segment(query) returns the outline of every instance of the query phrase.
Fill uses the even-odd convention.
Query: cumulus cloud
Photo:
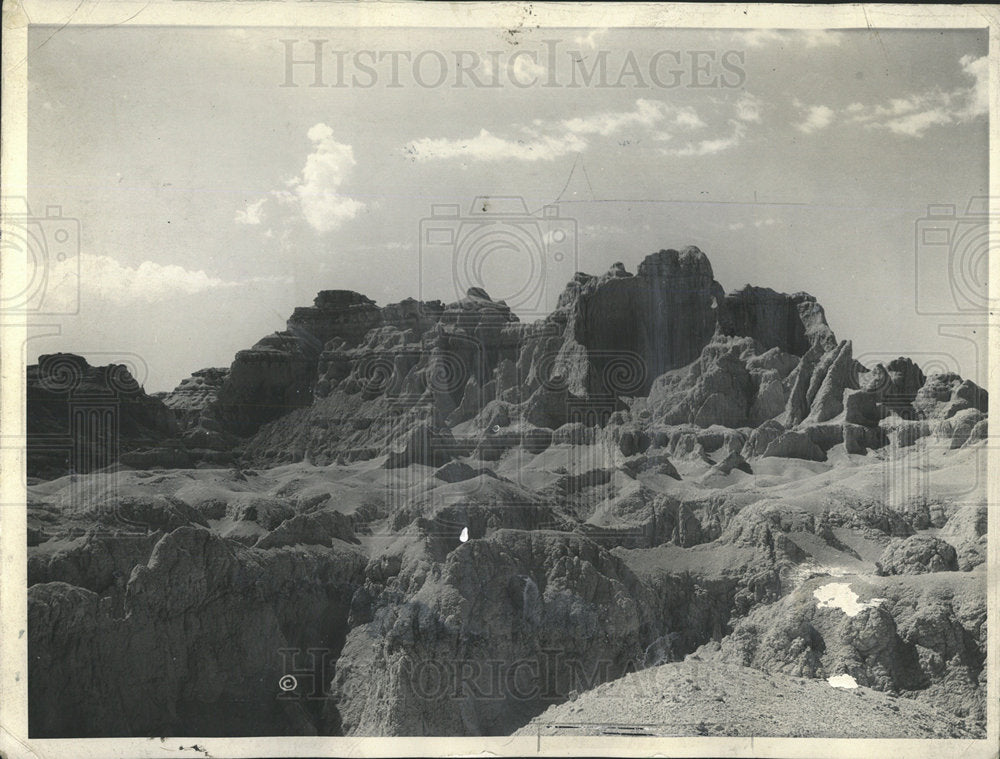
[[[795,125],[796,129],[805,133],[812,133],[826,128],[832,123],[836,115],[833,109],[824,105],[819,105],[810,107],[803,121]]]
[[[323,123],[317,123],[307,131],[307,137],[314,145],[299,175],[287,181],[287,189],[276,190],[236,211],[235,220],[239,224],[258,225],[263,221],[268,201],[273,200],[300,215],[312,229],[320,233],[327,233],[337,228],[344,222],[353,218],[364,208],[364,204],[340,191],[356,164],[352,146],[337,141],[331,128]]]
[[[355,164],[352,146],[335,141],[332,129],[325,124],[319,123],[309,129],[307,135],[314,145],[314,151],[306,158],[306,163],[300,175],[289,182],[290,191],[279,196],[287,202],[292,195],[308,224],[318,232],[325,233],[337,228],[342,222],[354,218],[365,204],[340,193],[340,187]]]
[[[647,138],[660,141],[672,140],[676,134],[693,133],[709,128],[706,120],[692,107],[675,105],[664,101],[639,98],[632,109],[623,111],[604,111],[562,120],[536,120],[529,125],[515,126],[509,135],[501,135],[482,128],[477,135],[460,139],[442,138],[422,138],[408,142],[403,151],[413,160],[422,162],[457,158],[479,161],[519,160],[528,161],[551,160],[567,154],[584,151],[594,140],[626,134],[631,142]],[[740,126],[736,141],[742,138],[743,122],[760,121],[759,109],[753,96],[744,95],[734,107],[736,116],[731,122]],[[721,148],[710,143],[725,142],[725,147],[734,144],[732,134],[718,138],[704,138],[704,146],[694,149],[712,153]]]

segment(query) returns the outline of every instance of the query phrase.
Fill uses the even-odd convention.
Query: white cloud
[[[870,105],[854,102],[843,109],[847,123],[861,125],[867,128],[887,130],[895,134],[919,139],[933,127],[966,123],[987,114],[988,110],[987,80],[988,76],[987,57],[975,58],[967,54],[958,61],[963,74],[971,80],[969,84],[949,91],[937,90],[892,98],[881,104]],[[811,106],[804,121],[796,126],[802,132],[811,133],[830,125],[837,115],[828,105]]]
[[[589,49],[595,49],[600,38],[607,33],[607,29],[591,29],[586,36],[578,36],[574,37],[574,41],[576,44]]]
[[[871,126],[885,128],[897,134],[913,137],[920,137],[928,129],[933,126],[949,124],[953,121],[953,116],[944,108],[932,108],[881,123],[873,122]]]
[[[988,114],[988,56],[983,56],[979,58],[974,58],[970,55],[966,55],[959,60],[964,72],[973,78],[974,82],[971,88],[966,92],[967,100],[965,115],[970,118]]]
[[[307,158],[301,175],[290,182],[289,187],[297,199],[303,216],[311,227],[321,233],[332,231],[344,221],[354,218],[364,205],[338,191],[355,163],[352,146],[335,141],[332,128],[320,122],[308,130],[307,136],[314,144],[314,150]]]
[[[691,129],[706,126],[694,109],[689,107],[676,108],[662,101],[643,99],[637,99],[635,110],[624,112],[603,112],[584,118],[576,118],[562,121],[561,125],[564,129],[576,134],[598,134],[604,136],[609,136],[629,127],[636,126],[650,128],[664,122]]]
[[[748,47],[757,48],[772,44],[781,46],[799,44],[807,48],[814,48],[824,46],[833,46],[841,43],[843,36],[842,32],[820,29],[812,30],[802,29],[798,30],[752,29],[736,33],[736,39]]]
[[[746,128],[743,122],[735,120],[730,121],[732,132],[727,136],[704,139],[696,142],[688,142],[683,148],[661,148],[660,153],[667,156],[680,157],[694,157],[715,154],[735,147],[743,141],[746,133]]]
[[[551,160],[566,154],[585,150],[589,144],[587,138],[594,136],[608,137],[629,128],[649,129],[664,122],[690,129],[704,125],[692,108],[678,108],[661,101],[638,99],[633,110],[617,112],[604,112],[558,121],[534,120],[531,126],[523,126],[515,130],[518,136],[504,137],[483,129],[473,137],[460,139],[438,138],[424,138],[411,141],[403,150],[416,161],[457,158],[484,161],[519,160],[527,161]]]
[[[682,128],[695,129],[707,126],[701,118],[692,108],[684,108],[679,111],[673,121],[674,124]]]
[[[327,233],[337,228],[345,221],[352,219],[364,208],[364,204],[340,192],[342,186],[356,164],[352,146],[337,142],[334,138],[332,129],[324,123],[317,123],[307,131],[307,137],[313,144],[313,150],[308,156],[300,174],[286,182],[287,189],[271,191],[270,195],[247,204],[245,209],[238,209],[234,218],[238,224],[259,225],[263,220],[267,201],[272,198],[301,215],[310,227],[320,233]]]
[[[754,29],[741,32],[736,34],[737,39],[745,45],[752,48],[761,47],[770,43],[781,43],[786,40],[786,36],[782,33],[773,29]]]
[[[808,47],[835,46],[841,44],[844,36],[842,32],[830,30],[818,29],[814,30],[799,30],[795,35],[800,36],[807,48]]]
[[[771,218],[765,219],[759,219],[754,221],[754,227],[760,228],[766,226],[772,226],[778,223],[775,219]]]
[[[404,149],[414,160],[423,161],[439,159],[462,158],[481,161],[522,160],[526,161],[551,160],[571,152],[580,151],[586,147],[586,141],[573,134],[558,137],[538,134],[526,139],[507,139],[493,134],[483,128],[476,137],[455,140],[427,138],[411,141]]]
[[[533,83],[544,81],[547,77],[548,69],[541,61],[543,55],[542,51],[522,49],[507,58],[505,63],[489,55],[482,57],[470,72],[470,79],[474,77],[481,81],[487,86],[500,86],[503,75],[516,86],[529,86]]]
[[[238,209],[235,218],[236,223],[248,225],[258,225],[262,222],[263,208],[266,202],[267,198],[262,198],[252,203],[247,203],[245,209]]]
[[[741,230],[745,228],[745,224],[742,222],[732,223],[728,224],[728,229],[732,231],[736,231]]]
[[[247,281],[228,281],[208,275],[204,270],[191,270],[175,264],[162,264],[147,260],[133,267],[106,255],[83,254],[55,265],[49,277],[55,281],[78,281],[79,292],[66,290],[67,304],[50,303],[52,294],[59,295],[60,290],[53,288],[52,293],[46,292],[47,305],[59,307],[75,303],[78,296],[80,303],[103,301],[119,305],[129,303],[154,303],[185,295],[193,295],[226,288],[244,287],[253,282],[285,281],[272,278],[258,278]],[[79,279],[75,276],[79,266]],[[66,271],[60,271],[60,267],[65,267]]]
[[[520,160],[527,161],[551,160],[567,154],[585,150],[594,138],[605,138],[627,132],[631,143],[647,138],[658,141],[671,140],[674,136],[663,127],[691,133],[709,126],[695,108],[673,105],[664,101],[640,98],[635,101],[635,108],[625,111],[607,111],[555,121],[535,120],[528,126],[515,127],[509,137],[483,129],[475,136],[460,139],[442,138],[423,138],[411,141],[403,149],[415,162],[459,158],[482,161]],[[759,120],[755,101],[746,95],[737,107],[738,117],[743,120]],[[706,139],[705,151],[714,152]]]
[[[833,109],[824,105],[813,106],[809,109],[804,121],[795,125],[795,128],[805,133],[811,133],[828,127],[833,121],[836,115]]]
[[[749,122],[760,123],[761,119],[760,110],[760,100],[750,93],[743,93],[737,101],[735,105],[737,118],[742,121]]]
[[[513,62],[511,80],[518,83],[523,83],[530,82],[534,80],[539,81],[543,79],[547,73],[548,69],[533,57],[529,55],[517,55],[512,58]]]

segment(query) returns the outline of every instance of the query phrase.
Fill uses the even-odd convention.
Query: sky
[[[453,301],[473,284],[506,301],[526,321],[547,313],[575,270],[599,274],[620,260],[631,273],[645,256],[662,248],[701,247],[726,291],[748,284],[816,295],[839,339],[853,339],[855,356],[868,365],[906,354],[931,371],[951,370],[985,383],[985,244],[968,203],[988,190],[986,30],[816,30],[528,29],[237,29],[158,27],[33,27],[28,40],[28,215],[44,242],[46,274],[27,302],[34,318],[25,360],[56,351],[76,351],[96,363],[127,363],[149,392],[170,389],[197,368],[229,365],[235,353],[283,326],[290,313],[324,289],[356,289],[382,305],[410,297]],[[486,238],[465,237],[482,219],[473,202],[487,195],[487,213],[506,213]],[[55,242],[61,224],[70,231],[69,242]]]

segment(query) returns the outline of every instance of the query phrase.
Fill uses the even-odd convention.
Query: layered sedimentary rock
[[[646,437],[679,426],[740,428],[751,442],[741,450],[744,456],[777,456],[824,460],[830,448],[842,444],[849,454],[862,454],[890,443],[905,446],[931,435],[955,448],[986,437],[986,392],[957,375],[926,376],[910,359],[902,358],[868,369],[853,359],[851,341],[837,341],[816,299],[805,293],[788,295],[752,285],[725,295],[706,256],[695,247],[650,254],[632,275],[619,263],[602,275],[575,274],[548,318],[523,325],[506,305],[476,287],[455,303],[407,300],[380,308],[362,294],[342,290],[320,291],[313,306],[295,309],[285,329],[238,353],[229,370],[201,370],[164,397],[181,427],[181,449],[131,455],[130,466],[182,466],[186,460],[219,463],[242,454],[247,463],[262,464],[304,460],[323,463],[389,456],[392,462],[423,460],[435,466],[471,452],[490,462],[517,447],[538,453],[568,430],[638,425]],[[441,450],[407,454],[418,428]]]
[[[850,341],[836,339],[814,297],[750,287],[725,295],[703,253],[692,248],[651,254],[632,275],[619,263],[602,275],[575,274],[550,316],[528,325],[479,287],[453,303],[407,300],[380,308],[358,292],[326,291],[225,369],[198,371],[160,402],[134,389],[108,391],[119,369],[93,368],[75,356],[29,368],[29,432],[37,442],[65,422],[76,401],[97,394],[114,403],[125,449],[96,434],[86,439],[94,462],[120,458],[113,472],[28,482],[28,630],[31,731],[39,737],[188,734],[471,735],[511,733],[556,704],[569,722],[579,693],[613,693],[642,673],[691,659],[778,697],[844,704],[847,694],[821,699],[838,682],[880,691],[878,713],[857,734],[982,736],[984,727],[986,506],[980,490],[988,398],[975,384],[950,374],[928,376],[906,357],[870,368],[857,364]],[[719,714],[726,724],[685,726],[698,734],[742,729],[714,677],[710,702],[689,682],[671,684],[672,714]],[[920,725],[889,717],[897,693]],[[66,470],[35,468],[46,477]]]
[[[159,444],[174,437],[179,430],[172,413],[161,400],[147,395],[124,365],[93,367],[82,357],[66,353],[41,355],[38,365],[28,366],[26,379],[27,425],[27,472],[29,476],[52,477],[72,472],[85,473],[114,464],[123,453]]]
[[[203,414],[216,400],[220,389],[229,375],[229,368],[206,368],[193,372],[190,377],[186,378],[171,392],[158,394],[160,398],[174,413],[177,421],[181,428],[186,429],[196,426],[201,422]]]

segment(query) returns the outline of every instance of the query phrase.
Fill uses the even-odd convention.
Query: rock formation
[[[33,735],[498,735],[525,729],[569,730],[575,718],[607,714],[593,702],[600,694],[630,692],[637,675],[667,673],[672,713],[706,715],[680,732],[731,734],[748,727],[725,681],[793,700],[774,734],[835,735],[837,724],[805,726],[788,716],[819,703],[864,720],[867,713],[833,685],[853,682],[877,707],[856,734],[879,736],[981,736],[985,727],[985,596],[986,510],[981,478],[989,411],[986,391],[954,374],[926,374],[909,358],[865,368],[855,360],[851,341],[836,339],[815,297],[749,286],[725,295],[706,256],[694,247],[651,254],[632,275],[619,263],[603,275],[575,274],[550,315],[528,325],[480,287],[451,303],[409,300],[380,307],[359,292],[322,290],[311,307],[295,309],[283,330],[238,353],[229,368],[200,370],[161,398],[148,397],[120,367],[93,367],[72,354],[45,356],[28,371],[29,715]],[[80,408],[106,409],[105,427],[77,438]],[[704,665],[711,700],[684,674]]]
[[[93,367],[82,357],[66,353],[39,356],[39,363],[28,367],[26,381],[27,423],[27,473],[29,477],[51,477],[73,472],[84,473],[110,466],[123,454],[136,449],[159,445],[178,435],[179,428],[171,412],[162,401],[146,394],[124,365]]]

